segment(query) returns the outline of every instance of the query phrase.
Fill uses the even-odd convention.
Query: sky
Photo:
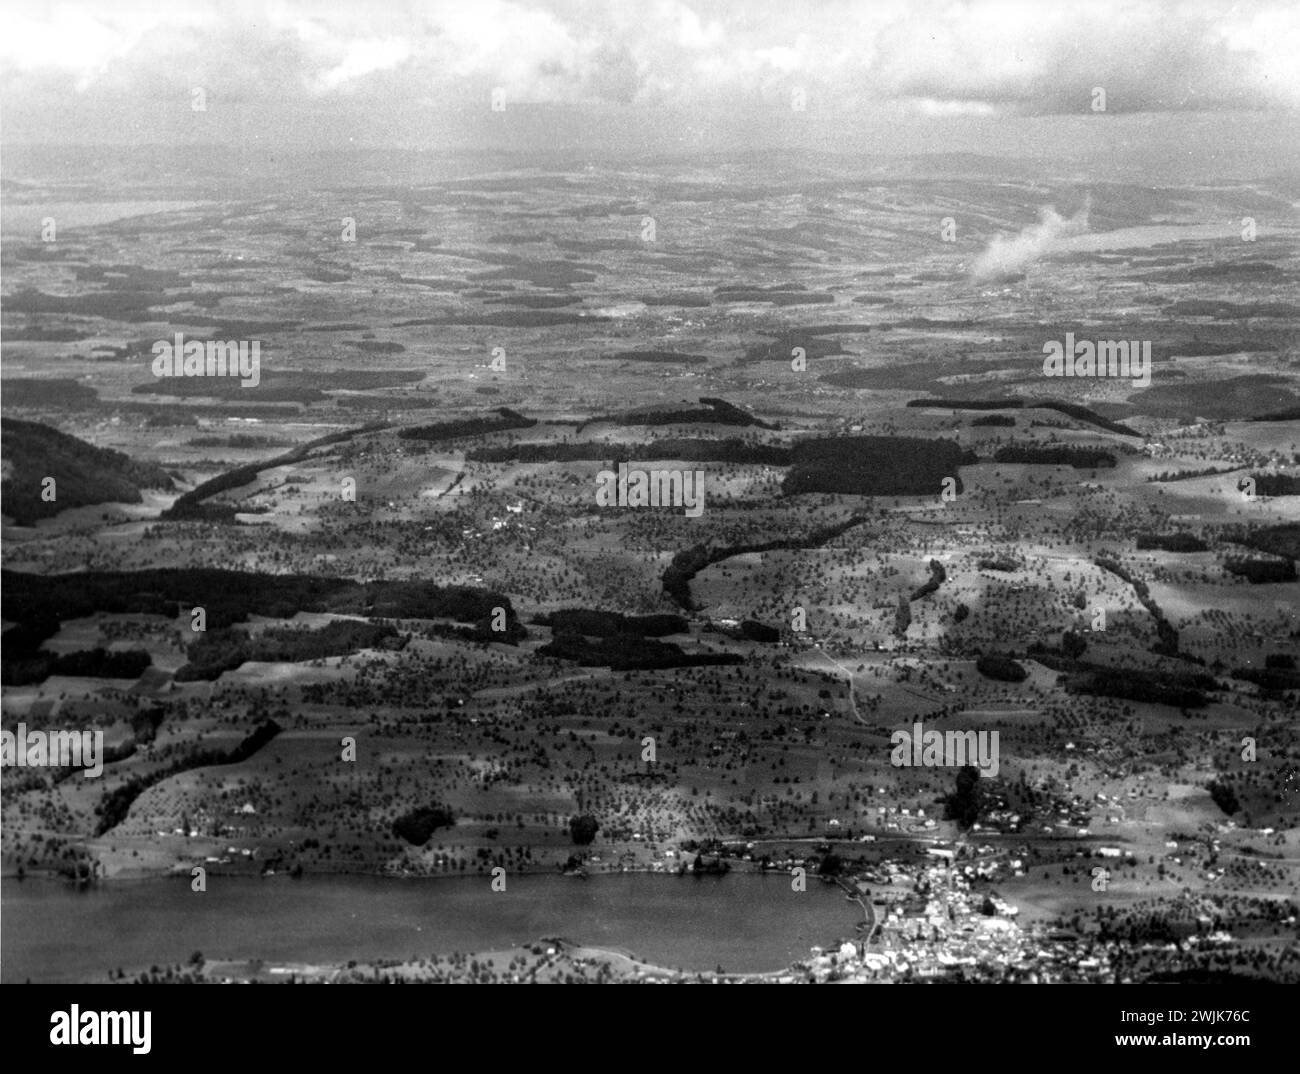
[[[1140,144],[1152,132],[1217,129],[1226,137],[1291,138],[1300,109],[1300,2],[1170,2],[1119,0],[944,2],[873,0],[370,0],[360,3],[269,0],[7,2],[0,6],[0,139],[11,144],[269,144],[307,149],[365,145],[423,149],[573,146],[617,152],[779,147],[862,150],[952,139],[961,150],[980,143],[962,132],[998,131],[1000,137],[1041,145],[1034,133],[1109,119]],[[1105,112],[1096,111],[1097,89],[1105,92]]]

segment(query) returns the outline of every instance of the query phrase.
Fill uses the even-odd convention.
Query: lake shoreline
[[[208,878],[217,877],[247,879],[360,878],[404,881],[490,879],[489,872],[420,874],[368,870],[324,869],[305,867],[298,878],[288,871],[275,870],[265,873],[244,869],[223,869],[208,862],[197,861],[163,868],[119,868],[88,883],[80,884],[56,869],[42,866],[25,869],[21,878],[14,867],[0,870],[0,882],[61,881],[71,888],[93,887],[116,881],[135,882],[158,880],[191,880],[193,867],[203,867]],[[781,874],[781,869],[742,868],[754,864],[729,862],[727,874],[695,872],[689,867],[682,870],[659,870],[637,866],[600,869],[583,873],[568,872],[557,866],[537,865],[509,870],[506,876],[561,876],[579,880],[631,874],[671,877],[705,877],[730,874],[749,875]]]
[[[4,884],[4,980],[116,980],[118,971],[131,966],[130,980],[153,974],[187,975],[194,953],[256,976],[276,966],[275,980],[302,979],[303,967],[314,967],[310,980],[364,971],[366,981],[388,973],[412,980],[442,979],[464,971],[472,952],[495,954],[494,973],[517,974],[516,959],[535,956],[544,978],[558,971],[577,978],[603,965],[602,974],[694,977],[728,967],[727,977],[780,974],[818,947],[832,947],[853,934],[859,923],[836,884],[813,885],[800,894],[781,875],[766,880],[760,872],[682,876],[644,871],[597,874],[584,880],[553,872],[508,876],[506,891],[493,890],[488,874],[463,877],[464,884],[414,885],[387,881],[426,878],[335,876],[208,877],[203,893],[163,877],[111,880],[79,889],[59,878],[39,877]],[[678,883],[646,883],[645,876],[673,877]],[[544,953],[557,944],[583,955]]]

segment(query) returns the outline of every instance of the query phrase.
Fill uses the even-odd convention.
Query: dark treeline
[[[478,417],[401,429],[397,434],[401,439],[438,442],[464,437],[476,436],[516,429],[532,428],[537,424],[536,420],[528,418],[506,407],[496,409],[497,417]]]
[[[180,497],[159,517],[163,520],[191,520],[218,521],[227,515],[233,520],[233,509],[217,505],[214,513],[213,508],[201,509],[202,502],[219,493],[241,487],[253,481],[264,470],[299,462],[315,449],[348,440],[357,435],[387,428],[387,422],[378,422],[357,428],[330,434],[317,438],[271,459],[241,466],[203,482]]]
[[[1206,476],[1231,473],[1240,467],[1218,468],[1212,466],[1198,469],[1190,469],[1179,471],[1163,471],[1159,474],[1146,477],[1148,483],[1167,483],[1194,479]]]
[[[947,578],[946,570],[938,560],[931,558],[929,566],[931,576],[928,581],[914,591],[908,598],[909,602],[921,599],[936,591]]]
[[[999,681],[1014,682],[1023,682],[1028,676],[1028,672],[1019,662],[1007,656],[996,654],[986,654],[980,656],[976,662],[976,669],[985,677]]]
[[[1289,690],[1300,690],[1300,672],[1293,667],[1277,666],[1267,666],[1263,668],[1236,668],[1231,673],[1232,678],[1253,683],[1266,692],[1277,692]]]
[[[684,609],[694,610],[689,583],[699,571],[710,565],[737,555],[771,551],[819,547],[866,521],[866,516],[854,515],[843,522],[815,530],[801,537],[780,538],[760,543],[712,548],[703,544],[694,546],[676,554],[662,577],[663,590]]]
[[[1142,579],[1137,578],[1115,559],[1100,554],[1095,560],[1097,566],[1112,573],[1126,582],[1132,587],[1138,599],[1152,616],[1155,623],[1158,640],[1152,651],[1162,655],[1179,656],[1179,633],[1166,618],[1158,603],[1151,596],[1147,585]]]
[[[1278,474],[1256,474],[1252,475],[1255,482],[1255,491],[1257,495],[1274,496],[1283,496],[1300,495],[1300,475]]]
[[[967,400],[944,398],[921,398],[910,400],[905,406],[912,408],[927,408],[965,410],[980,410],[1023,409],[1025,404],[1023,399],[1017,398],[993,399],[981,400],[975,399]]]
[[[492,617],[497,607],[503,610],[508,623],[518,619],[507,596],[490,590],[468,586],[443,586],[421,581],[378,581],[363,583],[344,578],[310,575],[280,575],[209,568],[195,568],[37,575],[7,570],[0,571],[3,594],[3,617],[24,627],[24,640],[48,628],[50,622],[86,617],[99,612],[114,614],[141,613],[173,617],[194,607],[204,608],[207,628],[231,626],[252,614],[287,619],[301,612],[331,613],[382,618],[444,618],[471,623]],[[6,648],[12,630],[3,635]]]
[[[1063,679],[1064,688],[1070,693],[1162,704],[1183,708],[1202,708],[1208,703],[1207,691],[1217,689],[1217,684],[1213,677],[1203,673],[1166,672],[1112,667],[1093,667],[1086,671],[1067,675]]]
[[[1209,549],[1208,543],[1195,535],[1184,533],[1163,534],[1143,533],[1136,537],[1136,549],[1141,550],[1160,550],[1179,553],[1203,552]]]
[[[1279,410],[1249,417],[1245,420],[1251,421],[1266,422],[1295,421],[1300,420],[1300,406],[1294,406]]]
[[[443,623],[431,624],[422,631],[423,636],[430,638],[452,638],[480,644],[493,643],[515,645],[528,636],[527,630],[520,621],[512,617],[502,622],[493,614],[479,619],[471,626],[461,626]]]
[[[1236,529],[1223,533],[1223,539],[1247,547],[1293,560],[1300,560],[1300,522],[1290,522],[1269,526]]]
[[[1055,400],[1011,398],[990,400],[937,398],[933,399],[914,399],[907,403],[907,407],[938,408],[960,410],[1049,409],[1116,434],[1140,438],[1142,434],[1120,423],[1112,421],[1082,405]]]
[[[120,451],[99,448],[45,424],[0,417],[0,445],[6,462],[0,489],[4,512],[21,525],[28,525],[70,508],[110,502],[141,503],[141,488],[173,489],[173,480],[161,467],[136,461]],[[45,479],[53,479],[55,499],[43,498]],[[10,391],[6,380],[6,398]]]
[[[466,455],[470,460],[491,463],[519,462],[532,463],[599,461],[614,466],[621,461],[659,459],[791,467],[782,488],[789,495],[807,492],[828,492],[861,495],[939,495],[944,477],[955,477],[957,493],[963,489],[957,467],[979,461],[953,442],[889,436],[810,438],[789,446],[750,443],[736,439],[667,438],[640,442],[523,443],[478,449]],[[617,419],[624,424],[658,424],[644,413]],[[673,420],[682,420],[681,412]]]
[[[660,637],[688,632],[690,626],[682,616],[668,614],[659,614],[643,616],[626,616],[620,613],[582,608],[560,610],[535,617],[534,622],[550,627],[555,635],[570,634],[598,637],[612,637],[626,635],[645,637]]]
[[[44,642],[58,633],[61,627],[60,619],[57,615],[37,612],[23,619],[0,635],[0,646],[6,658],[16,658],[21,655],[35,654]],[[7,619],[18,617],[6,614]],[[6,608],[4,612],[8,613],[10,609]]]
[[[687,406],[672,408],[649,408],[613,415],[600,415],[591,417],[578,426],[579,430],[590,424],[609,423],[621,426],[652,426],[702,423],[757,427],[769,430],[778,430],[780,426],[765,422],[721,398],[713,397],[700,397],[698,407]]]
[[[1113,468],[1116,464],[1115,455],[1100,449],[1066,446],[1007,445],[997,450],[994,455],[994,461],[1001,463],[1068,466],[1079,469]]]
[[[686,653],[678,645],[635,635],[621,635],[599,638],[589,638],[575,634],[557,635],[552,642],[537,649],[540,656],[573,661],[583,666],[599,666],[619,670],[640,670],[711,665],[726,665],[743,663],[743,656],[732,653]]]
[[[98,647],[94,649],[61,654],[42,651],[26,654],[6,655],[0,663],[0,683],[11,686],[35,684],[45,681],[49,676],[94,677],[135,680],[151,665],[151,658],[145,650],[111,651]]]
[[[865,436],[809,440],[798,443],[792,449],[792,467],[783,481],[783,491],[788,495],[815,492],[876,496],[940,495],[945,477],[955,478],[955,492],[963,491],[957,468],[979,460],[952,441],[890,436]]]
[[[490,463],[520,462],[533,463],[596,461],[614,464],[618,461],[658,459],[679,459],[687,461],[780,466],[790,465],[793,449],[778,445],[755,444],[736,439],[663,438],[639,442],[521,443],[481,449],[466,453],[469,460]]]
[[[1297,576],[1295,563],[1287,560],[1267,560],[1240,558],[1231,558],[1225,561],[1225,569],[1231,573],[1246,578],[1251,584],[1260,584],[1296,581]]]
[[[739,635],[744,639],[766,644],[774,644],[780,640],[780,629],[756,620],[746,619],[739,624]]]
[[[283,730],[275,721],[269,719],[259,725],[232,750],[224,751],[218,749],[196,750],[177,760],[146,775],[137,776],[105,794],[95,809],[98,820],[95,831],[96,837],[105,834],[125,819],[132,804],[144,791],[170,777],[200,767],[235,764],[248,759]]]
[[[394,834],[411,844],[417,846],[423,846],[438,828],[455,825],[455,816],[450,808],[439,803],[434,803],[428,806],[414,808],[395,820],[392,827]]]
[[[217,679],[223,672],[236,669],[247,661],[270,662],[297,662],[348,654],[364,649],[401,647],[403,640],[392,625],[339,619],[315,631],[293,627],[272,627],[253,635],[230,627],[204,632],[187,650],[189,662],[176,672],[175,679],[179,682]]]

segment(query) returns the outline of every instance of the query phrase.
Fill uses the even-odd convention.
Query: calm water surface
[[[55,881],[6,879],[0,889],[0,981],[98,981],[116,967],[135,973],[154,964],[184,963],[196,949],[210,959],[328,963],[500,949],[550,936],[629,952],[654,964],[691,970],[771,971],[806,956],[813,945],[826,946],[851,935],[862,914],[835,886],[812,882],[805,893],[792,892],[789,877],[746,874],[698,878],[621,873],[582,880],[557,876],[510,877],[507,892],[492,893],[487,878],[424,880],[336,877],[209,878],[207,893],[192,893],[188,879],[113,881],[83,892]]]

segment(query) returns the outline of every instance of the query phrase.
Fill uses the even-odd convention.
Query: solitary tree
[[[899,595],[898,606],[896,610],[894,632],[897,637],[903,639],[912,621],[912,615],[910,611],[910,604],[905,596]]]
[[[569,825],[572,838],[575,845],[584,846],[592,843],[599,829],[598,821],[588,813],[572,818]]]
[[[965,765],[959,771],[956,778],[956,789],[946,800],[947,819],[955,820],[962,829],[969,829],[978,819],[983,806],[983,793],[980,787],[980,778],[979,771],[975,766]]]
[[[1061,648],[1064,655],[1073,659],[1079,659],[1087,649],[1087,640],[1079,633],[1073,630],[1067,630],[1062,634]]]

